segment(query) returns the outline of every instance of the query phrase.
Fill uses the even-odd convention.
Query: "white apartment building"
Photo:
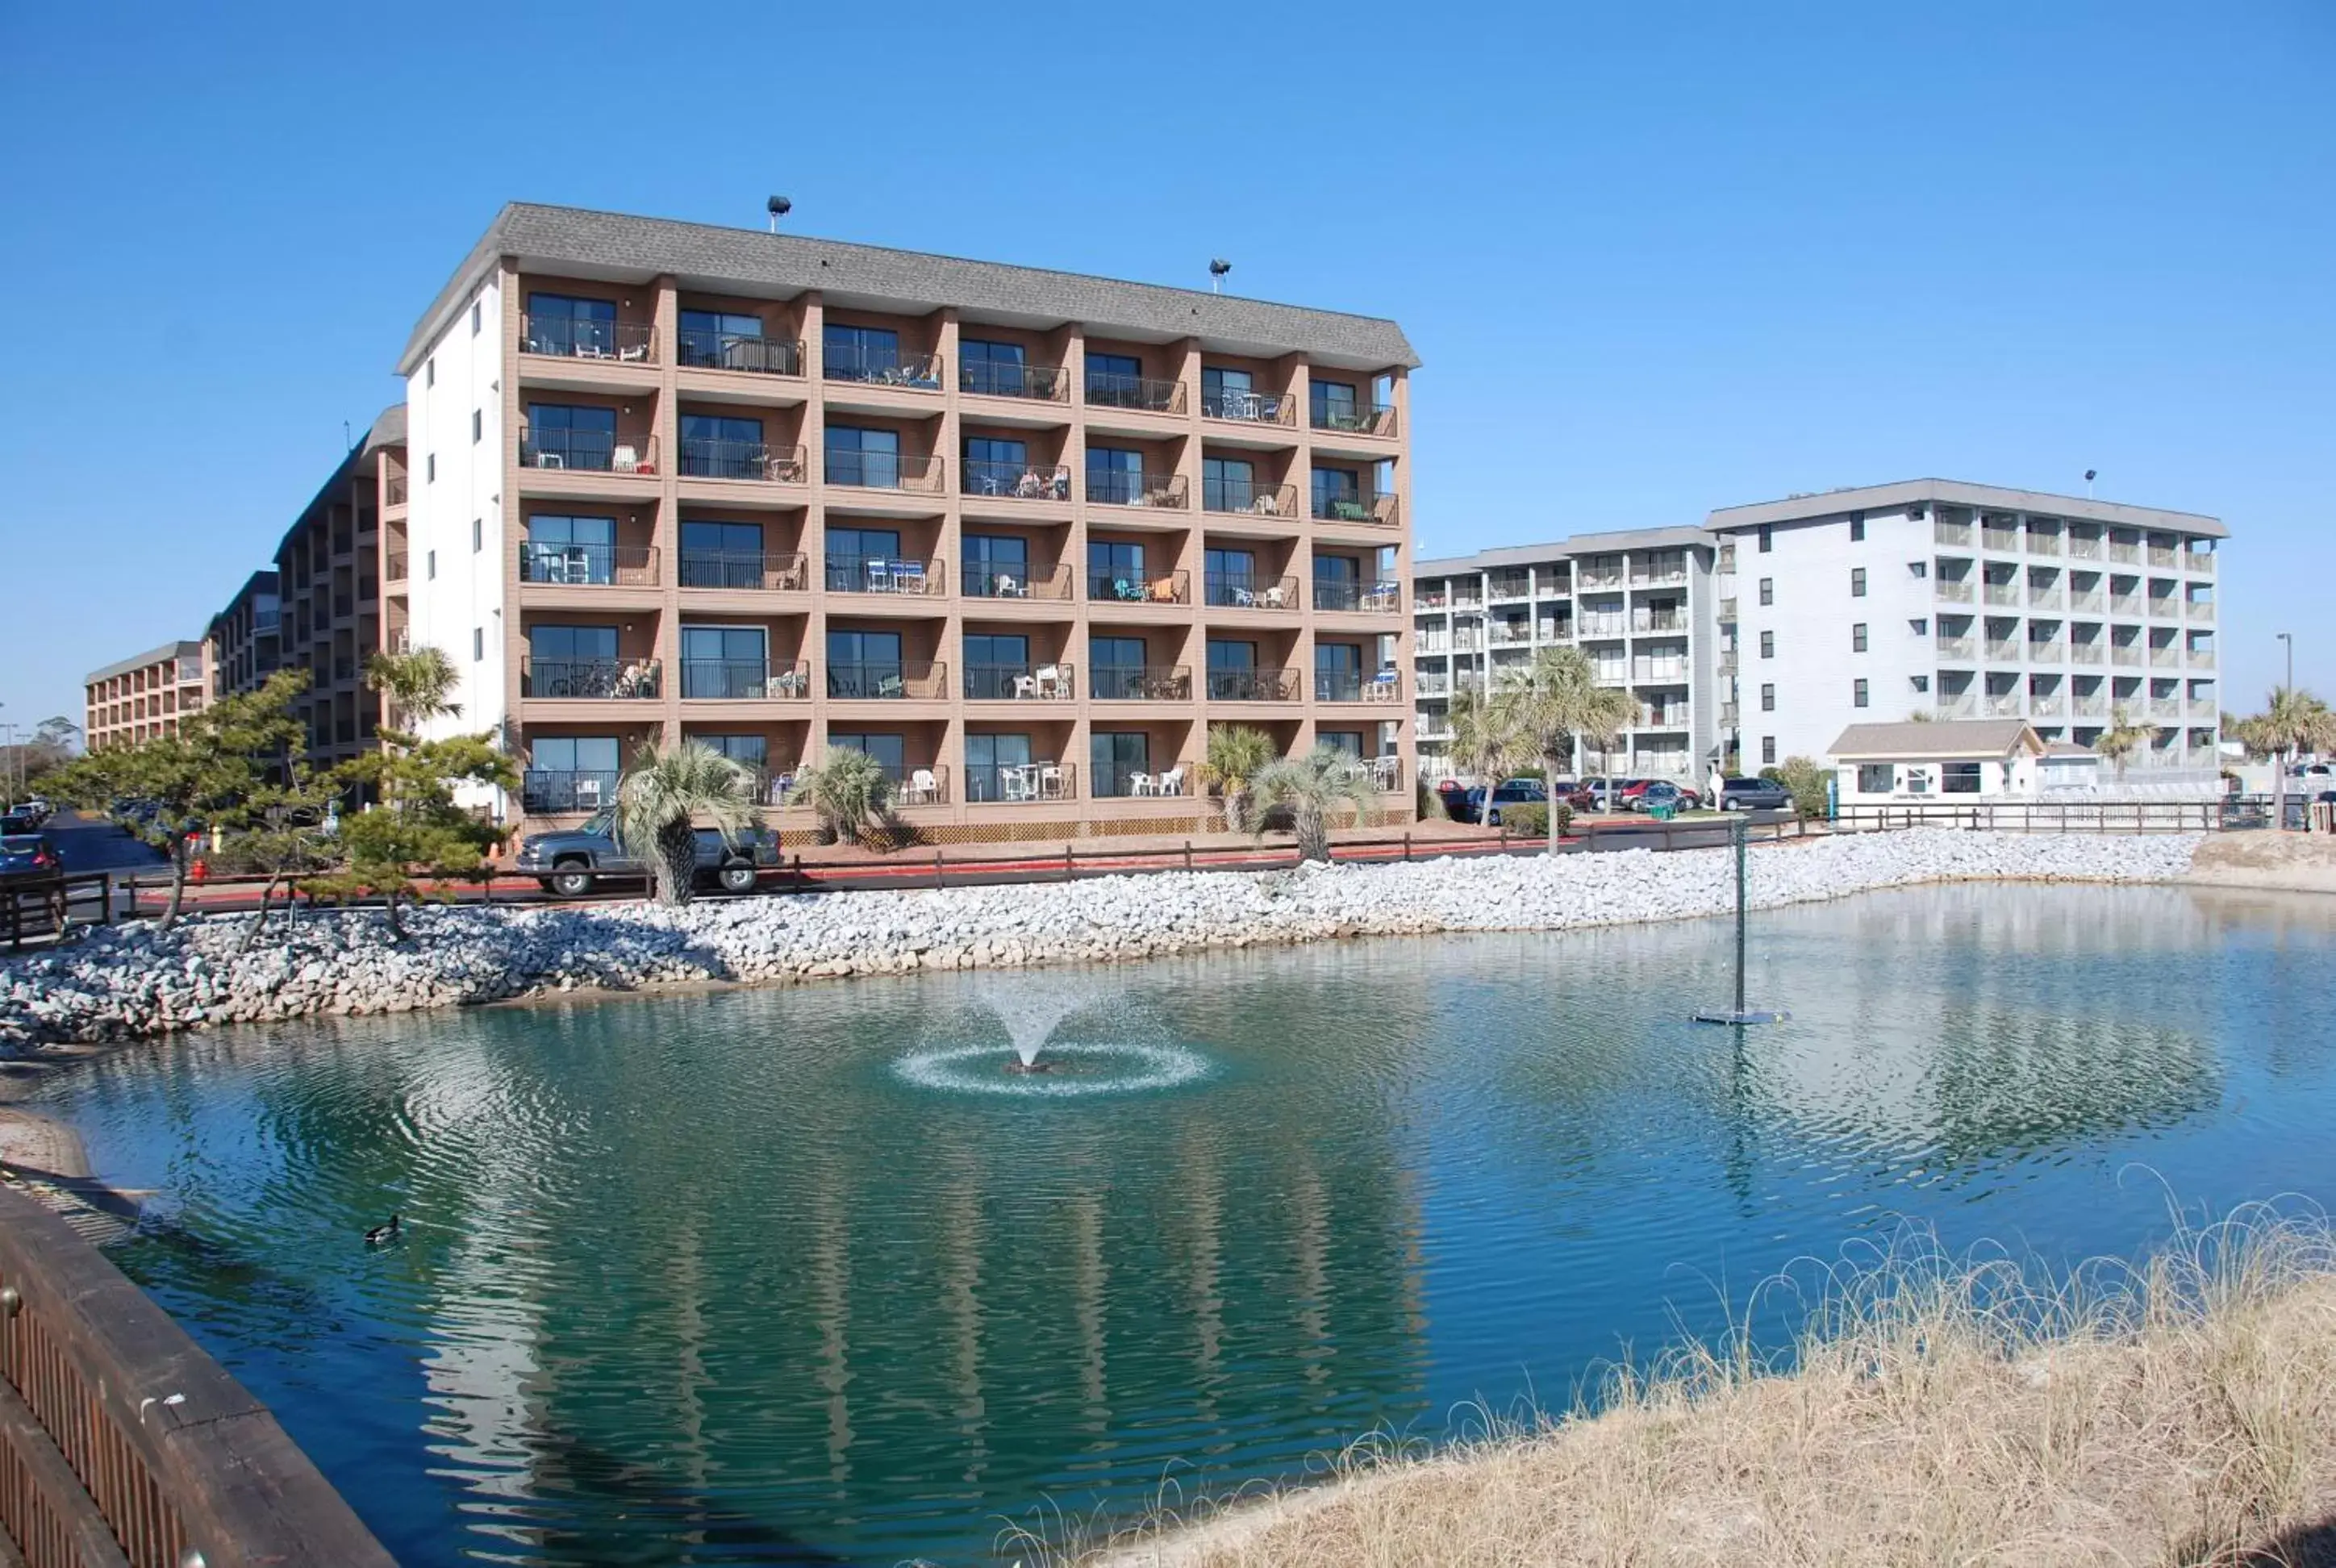
[[[1578,774],[1610,765],[1615,774],[1700,780],[1718,758],[1723,726],[1715,577],[1718,541],[1699,528],[1585,533],[1549,543],[1485,550],[1468,557],[1421,561],[1416,570],[1413,640],[1420,776],[1431,782],[1451,774],[1449,706],[1452,691],[1465,686],[1482,690],[1505,670],[1523,667],[1545,647],[1579,646],[1595,661],[1604,683],[1629,688],[1640,704],[1639,716],[1610,759],[1578,746],[1573,766]]]
[[[1728,743],[1746,773],[1796,754],[1821,758],[1848,726],[1913,719],[2025,718],[2043,741],[2091,745],[2121,708],[2130,721],[2156,726],[2155,738],[2130,766],[2159,776],[2217,767],[2221,701],[2217,675],[2216,548],[2228,531],[2213,517],[2073,497],[1936,480],[1918,480],[1716,510],[1704,525],[1718,548],[1715,634],[1723,671],[1732,672]]]

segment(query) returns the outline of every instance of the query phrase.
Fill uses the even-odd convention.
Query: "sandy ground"
[[[2336,835],[2259,831],[2210,834],[2195,854],[2188,880],[2199,884],[2273,891],[2336,893]]]

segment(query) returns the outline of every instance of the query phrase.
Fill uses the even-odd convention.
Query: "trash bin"
[[[1676,803],[1662,801],[1650,807],[1650,814],[1652,819],[1658,821],[1669,821],[1675,818],[1677,812]]]

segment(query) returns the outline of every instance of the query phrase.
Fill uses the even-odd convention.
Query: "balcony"
[[[2170,595],[2154,595],[2148,597],[2146,603],[2146,615],[2149,619],[2183,619],[2183,609],[2181,601]]]
[[[824,453],[823,478],[830,486],[897,491],[924,494],[941,494],[945,489],[945,463],[937,455],[912,455],[834,447]]]
[[[1244,573],[1208,573],[1204,575],[1204,599],[1211,606],[1273,610],[1295,610],[1299,607],[1299,580],[1294,575],[1277,579],[1260,578]]]
[[[1206,674],[1206,697],[1212,702],[1287,703],[1297,701],[1299,689],[1297,669],[1286,668],[1210,668]]]
[[[1311,405],[1309,422],[1312,429],[1339,433],[1390,438],[1397,434],[1397,413],[1393,404],[1376,403],[1366,405],[1319,400]]]
[[[836,700],[943,700],[949,696],[945,664],[935,662],[908,662],[894,660],[828,665],[825,685],[826,696]]]
[[[1173,766],[1157,774],[1114,765],[1108,772],[1097,774],[1093,781],[1094,798],[1174,798],[1194,794],[1198,770],[1189,763],[1180,762]]]
[[[1314,608],[1319,611],[1350,613],[1401,613],[1401,583],[1398,579],[1351,580],[1317,578],[1312,584]]]
[[[2137,564],[2140,560],[2140,548],[2136,543],[2121,542],[2112,540],[2107,546],[2107,557],[2113,563]]]
[[[2135,644],[2112,644],[2110,650],[2110,663],[2114,666],[2133,667],[2141,666],[2143,650]]]
[[[1530,622],[1495,621],[1487,628],[1486,637],[1489,647],[1498,648],[1528,645],[1533,640]]]
[[[2213,575],[2215,570],[2216,553],[2213,551],[2191,550],[2184,552],[2183,570],[2194,574],[2204,575]]]
[[[635,442],[620,441],[609,432],[580,429],[551,428],[540,432],[521,431],[518,463],[524,468],[574,472],[608,472],[649,477],[657,473],[657,446],[654,435]]]
[[[808,558],[801,552],[774,554],[686,548],[678,555],[679,586],[685,589],[753,591],[805,591],[809,586]],[[655,581],[653,551],[650,576],[644,580]]]
[[[888,344],[838,344],[828,345],[822,355],[822,376],[824,380],[939,392],[942,387],[940,357],[937,354],[900,353]]]
[[[960,362],[960,393],[972,395],[1058,403],[1068,402],[1070,378],[1065,367],[988,361]]]
[[[1054,464],[1050,472],[1041,472],[1039,466],[1018,462],[969,459],[965,462],[960,488],[965,495],[1066,503],[1071,500],[1071,472],[1067,464]]]
[[[824,579],[827,591],[901,595],[911,597],[939,597],[947,592],[944,563],[937,559],[920,560],[877,555],[831,553],[826,556]]]
[[[389,478],[386,482],[384,503],[389,506],[400,506],[407,504],[409,482],[407,476],[399,475]]]
[[[1115,505],[1143,508],[1182,510],[1189,506],[1189,487],[1184,475],[1176,473],[1153,473],[1115,470],[1092,469],[1087,474],[1086,501],[1092,506]]]
[[[1723,623],[1735,623],[1738,618],[1738,602],[1737,598],[1732,596],[1719,598],[1718,604],[1718,619]]]
[[[682,327],[676,334],[676,361],[680,366],[800,378],[804,375],[804,349],[801,340],[768,338],[757,335],[726,332],[709,327]]]
[[[1186,666],[1098,666],[1092,668],[1090,696],[1095,701],[1139,701],[1189,702],[1192,697],[1192,670]]]
[[[1088,597],[1091,602],[1130,604],[1189,604],[1189,574],[1182,570],[1147,578],[1114,575],[1107,571],[1090,571],[1088,578]]]
[[[1725,677],[1732,677],[1737,673],[1737,656],[1735,650],[1729,649],[1721,653],[1718,657],[1717,674]]]
[[[1639,662],[1633,665],[1630,677],[1632,684],[1651,685],[1685,684],[1689,678],[1689,666],[1685,660],[1651,660]]]
[[[2057,717],[2064,716],[2067,699],[2058,694],[2040,694],[2031,693],[2029,698],[2029,712],[2032,716],[2042,717]]]
[[[1488,598],[1496,600],[1525,599],[1531,597],[1531,579],[1529,576],[1520,574],[1497,576],[1491,579],[1488,586]]]
[[[408,573],[408,556],[403,552],[388,554],[384,559],[384,580],[393,584],[406,581]]]
[[[2062,553],[2061,535],[2056,531],[2039,531],[2031,529],[2027,537],[2028,552],[2034,555],[2057,557]]]
[[[1358,671],[1316,670],[1313,677],[1314,700],[1323,703],[1397,703],[1403,700],[1403,688],[1398,672],[1385,669],[1371,677]]]
[[[2153,544],[2148,547],[2146,552],[2147,562],[2151,567],[2163,570],[2170,570],[2176,567],[2179,553],[2175,549]]]
[[[2015,638],[1990,638],[1985,640],[1984,650],[1986,659],[1990,662],[2019,662],[2022,657],[2023,645]]]
[[[529,814],[584,813],[594,812],[614,800],[620,774],[614,770],[583,771],[540,770],[530,768],[523,772],[521,781],[521,806]]]
[[[2103,662],[2103,646],[2098,639],[2071,642],[2069,648],[2070,663],[2098,666]]]
[[[1981,705],[1982,712],[1989,717],[2022,717],[2022,697],[2019,692],[1987,694]]]
[[[1014,570],[983,562],[966,566],[961,591],[969,598],[1068,601],[1072,597],[1073,575],[1068,563]]]
[[[2181,651],[2169,645],[2152,647],[2149,650],[2149,663],[2152,667],[2167,668],[2179,667],[2181,664]]]
[[[521,582],[573,586],[623,586],[653,585],[657,581],[656,549],[650,547],[530,541],[522,541],[519,557],[519,578]]]
[[[1344,523],[1392,527],[1398,523],[1398,498],[1392,492],[1367,491],[1347,493],[1325,491],[1313,497],[1312,516],[1318,520]]]
[[[647,365],[656,363],[654,326],[647,323],[580,318],[570,316],[523,316],[520,351],[525,355]]]
[[[2098,589],[2075,591],[2070,598],[2069,608],[2072,612],[2081,614],[2098,614],[2106,612],[2107,598]]]
[[[1185,390],[1181,381],[1157,379],[1091,370],[1087,373],[1085,401],[1087,406],[1180,415],[1185,412]]]
[[[936,764],[906,767],[882,766],[881,771],[892,788],[894,803],[910,806],[949,803],[949,770],[945,765]]]
[[[2074,716],[2079,717],[2107,717],[2110,711],[2110,703],[2107,696],[2097,694],[2079,694],[2072,699],[2071,706]]]
[[[2212,721],[2219,720],[2220,715],[2218,704],[2214,698],[2194,696],[2188,699],[2187,709],[2190,718]]]
[[[1483,634],[1479,629],[1455,632],[1451,644],[1452,650],[1457,652],[1480,652],[1484,647]]]
[[[2031,664],[2051,663],[2056,664],[2064,662],[2064,645],[2055,641],[2031,639],[2027,645],[2027,659]]]
[[[2215,606],[2212,600],[2192,600],[2187,603],[2185,609],[2185,618],[2194,623],[2212,624],[2215,618]]]
[[[1453,590],[1451,605],[1455,610],[1474,610],[1482,609],[1484,602],[1480,589],[1474,585]]]
[[[2031,586],[2028,591],[2027,603],[2031,609],[2060,610],[2063,607],[2061,589],[2056,588],[2041,588]]]
[[[1421,698],[1429,698],[1449,696],[1452,687],[1450,677],[1446,673],[1416,673],[1415,677],[1415,692]]]
[[[1076,798],[1076,765],[1049,760],[1023,764],[970,765],[965,769],[968,803],[1036,803]]]
[[[1660,614],[1640,611],[1632,613],[1631,630],[1634,635],[1684,635],[1689,628],[1686,616],[1675,613]]]
[[[1634,569],[1630,574],[1630,586],[1634,589],[1685,586],[1689,578],[1684,564],[1645,570]]]
[[[1972,541],[1972,527],[1967,522],[1948,521],[1942,520],[1933,521],[1934,544],[1957,548],[1969,548]]]
[[[1937,638],[1937,656],[1942,659],[1961,662],[1970,662],[1975,659],[1975,641],[1970,637],[1952,637],[1942,636]]]
[[[811,694],[809,662],[771,664],[762,660],[689,660],[681,663],[682,697],[685,701],[748,701],[806,699]]]
[[[968,665],[964,673],[964,696],[967,701],[1068,701],[1076,697],[1075,667],[1067,662]]]
[[[1959,603],[1972,603],[1975,598],[1974,584],[1968,579],[1954,579],[1942,577],[1936,580],[1934,596],[1939,601]]]
[[[2133,618],[2141,618],[2144,613],[2144,604],[2141,596],[2128,593],[2112,596],[2109,602],[2110,614]]]
[[[2003,552],[2018,552],[2021,547],[2020,536],[2017,529],[2005,529],[1990,526],[1982,528],[1981,543],[1983,550]]]
[[[1737,726],[1739,720],[1739,711],[1737,704],[1732,701],[1725,701],[1719,705],[1718,712],[1718,724],[1724,728],[1732,728]]]
[[[1582,615],[1577,620],[1577,638],[1609,638],[1624,637],[1628,624],[1627,618],[1619,613]]]
[[[2022,603],[2020,591],[2017,583],[1990,581],[1984,586],[1984,602],[1990,606],[2017,609]]]
[[[1202,482],[1202,510],[1212,512],[1291,518],[1297,517],[1297,487],[1292,483],[1271,485],[1241,479],[1211,478],[1204,475]]]
[[[2209,669],[2215,668],[2215,651],[2210,647],[2189,649],[2186,656],[2186,663],[2189,667]]]
[[[1214,393],[1202,392],[1202,414],[1205,418],[1245,424],[1295,427],[1297,401],[1287,394],[1229,389]]]
[[[774,446],[760,443],[685,436],[679,442],[679,473],[686,477],[803,484],[808,477],[804,447]]]
[[[523,697],[550,700],[657,700],[661,695],[661,664],[655,658],[541,660],[530,656],[522,658],[521,681]]]

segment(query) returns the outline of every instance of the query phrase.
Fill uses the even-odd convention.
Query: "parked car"
[[[535,876],[548,891],[561,897],[581,897],[603,881],[639,881],[647,876],[645,865],[618,848],[612,834],[613,810],[602,810],[576,829],[530,835],[522,840],[515,864],[521,873]],[[715,829],[701,828],[696,832],[699,876],[730,892],[746,892],[755,888],[760,870],[782,863],[778,835],[767,829],[746,829],[733,846]]]
[[[1757,777],[1730,777],[1723,780],[1721,795],[1717,806],[1722,811],[1788,810],[1792,802],[1789,792],[1776,781]]]
[[[1634,777],[1618,781],[1616,794],[1617,809],[1626,812],[1640,809],[1640,801],[1647,788],[1657,781],[1645,777]]]
[[[1503,825],[1503,807],[1522,804],[1546,805],[1549,796],[1542,780],[1529,778],[1510,778],[1491,790],[1489,799],[1484,786],[1478,786],[1469,794],[1469,816],[1463,820],[1480,823],[1488,828]]]
[[[1650,812],[1659,807],[1667,807],[1676,812],[1698,809],[1701,797],[1693,790],[1662,780],[1656,780],[1646,784],[1634,798],[1635,809]]]
[[[1587,782],[1578,783],[1567,780],[1555,781],[1549,790],[1552,798],[1561,801],[1577,812],[1595,809],[1596,795]]]
[[[62,860],[54,840],[47,833],[0,832],[0,874],[23,875],[40,873],[54,875],[62,872]]]
[[[1447,818],[1458,822],[1468,822],[1475,820],[1467,814],[1470,789],[1458,779],[1445,778],[1436,785],[1436,794]]]
[[[0,835],[23,835],[37,833],[42,825],[42,819],[27,806],[16,806],[0,814]]]

